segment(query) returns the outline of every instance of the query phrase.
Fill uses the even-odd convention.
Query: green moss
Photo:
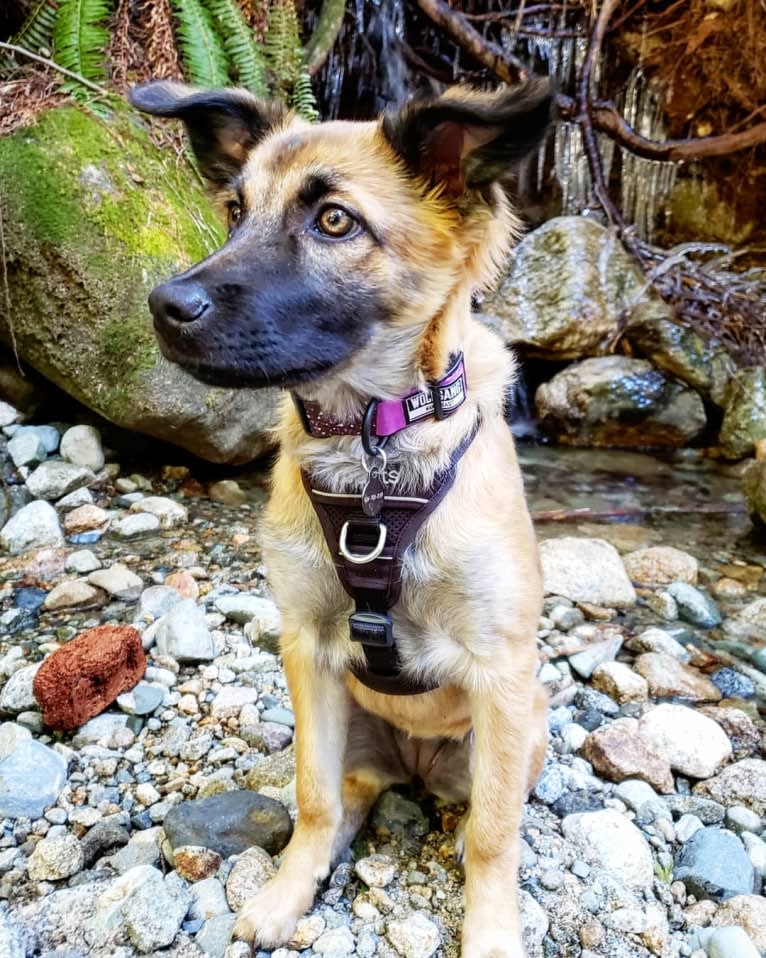
[[[154,366],[158,356],[158,346],[147,317],[147,322],[137,322],[129,317],[110,319],[101,329],[99,337],[99,346],[105,357],[117,364],[136,373]]]

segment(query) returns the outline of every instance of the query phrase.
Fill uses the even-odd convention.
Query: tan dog
[[[287,943],[338,852],[344,850],[382,790],[418,775],[434,793],[451,800],[471,799],[464,835],[465,899],[462,952],[466,958],[523,957],[517,897],[519,826],[524,796],[540,772],[546,744],[545,695],[536,678],[536,636],[542,593],[537,549],[503,403],[515,368],[500,340],[470,316],[471,292],[492,280],[519,225],[496,179],[541,143],[551,114],[548,86],[535,80],[522,89],[486,94],[457,89],[439,99],[409,106],[376,122],[310,125],[241,91],[200,91],[163,81],[134,90],[132,100],[141,110],[185,121],[202,171],[229,214],[230,238],[221,251],[153,292],[150,303],[164,354],[207,382],[255,387],[275,383],[294,389],[305,421],[287,399],[279,426],[280,453],[261,533],[272,588],[283,617],[282,655],[296,721],[298,821],[278,874],[240,912],[235,934],[265,948]],[[394,696],[363,685],[367,646],[351,638],[349,618],[355,603],[340,583],[335,543],[326,537],[307,490],[317,484],[328,502],[369,483],[359,433],[372,399],[400,405],[402,396],[439,380],[462,350],[467,386],[459,404],[441,419],[417,418],[386,445],[389,470],[378,471],[386,495],[418,502],[452,463],[452,485],[417,532],[398,565],[400,596],[383,619],[402,678],[434,690]],[[327,439],[306,433],[318,424],[330,424]],[[374,453],[380,436],[367,425]],[[427,405],[433,389],[411,403]],[[346,548],[362,565],[369,556]],[[337,435],[345,422],[356,435]]]

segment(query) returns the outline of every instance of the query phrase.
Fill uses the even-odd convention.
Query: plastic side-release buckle
[[[394,642],[393,629],[393,624],[390,616],[382,613],[356,611],[349,616],[350,634],[352,640],[367,645],[384,648],[393,646]]]

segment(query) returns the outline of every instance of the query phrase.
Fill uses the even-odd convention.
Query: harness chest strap
[[[372,519],[363,513],[360,494],[340,494],[332,492],[304,471],[302,475],[303,483],[320,523],[341,584],[355,602],[356,610],[350,618],[351,639],[362,644],[366,661],[365,667],[352,666],[352,671],[360,682],[377,691],[389,694],[417,694],[432,690],[436,683],[419,682],[402,674],[389,612],[399,600],[402,582],[401,576],[403,555],[430,514],[435,510],[453,484],[459,462],[475,437],[479,422],[453,452],[447,467],[435,475],[429,487],[409,496],[384,495],[380,516]]]

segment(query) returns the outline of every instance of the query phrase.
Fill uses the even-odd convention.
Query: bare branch
[[[53,61],[49,59],[33,53],[17,45],[5,42],[0,42],[0,48],[43,64],[76,81],[97,93],[108,97],[109,91],[102,87],[88,80],[79,74],[62,67]]]

